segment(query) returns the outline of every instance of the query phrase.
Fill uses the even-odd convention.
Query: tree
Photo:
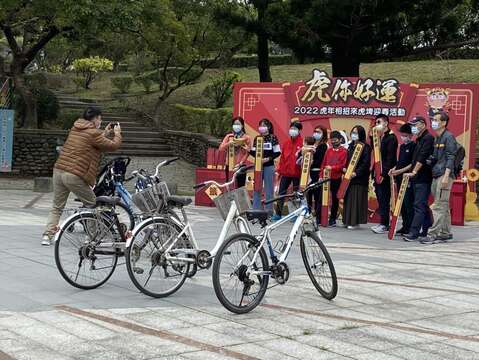
[[[158,76],[157,80],[160,84],[160,90],[156,102],[154,112],[154,120],[159,126],[162,104],[176,90],[199,79],[206,69],[219,64],[232,56],[242,45],[244,36],[241,32],[219,27],[212,19],[211,8],[214,1],[176,0],[146,0],[145,5],[145,10],[140,16],[135,28],[131,30],[146,51],[154,57]]]
[[[42,49],[53,39],[61,34],[70,33],[98,32],[110,28],[120,29],[131,22],[142,3],[126,0],[61,0],[1,0],[0,5],[0,29],[12,53],[11,63],[8,69],[1,68],[1,75],[13,77],[15,87],[25,103],[24,122],[25,127],[36,128],[38,124],[36,105],[32,90],[27,85],[23,76],[26,69],[34,60]]]
[[[284,2],[275,3],[268,12],[268,28],[273,40],[284,46],[292,48],[295,53],[301,56],[318,57],[318,48],[330,54],[334,76],[359,76],[359,66],[361,62],[395,58],[413,54],[436,51],[441,49],[479,43],[477,33],[471,40],[466,30],[474,28],[473,24],[477,24],[478,18],[471,5],[471,0],[425,0],[421,1],[409,0],[396,1],[380,0],[289,0]]]
[[[73,63],[73,70],[82,75],[84,79],[83,86],[85,89],[89,89],[92,81],[98,77],[100,73],[113,70],[113,62],[108,59],[96,56],[92,57],[80,59],[76,59]]]
[[[246,0],[234,1],[226,0],[219,3],[215,10],[215,15],[216,21],[226,26],[235,26],[241,28],[246,32],[254,34],[257,39],[257,45],[258,69],[260,82],[272,82],[269,61],[269,42],[271,35],[268,30],[266,21],[268,12],[270,5],[276,2],[275,0]]]
[[[211,99],[215,104],[215,108],[220,108],[224,106],[227,101],[231,98],[233,91],[233,86],[235,82],[241,81],[241,76],[239,73],[230,71],[224,71],[221,75],[217,77],[212,79],[209,85],[207,85],[203,92],[203,95]]]

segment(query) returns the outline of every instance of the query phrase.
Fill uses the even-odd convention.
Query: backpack
[[[465,148],[460,144],[456,141],[456,150],[454,162],[454,177],[458,177],[463,169],[463,165],[465,156],[466,155]]]

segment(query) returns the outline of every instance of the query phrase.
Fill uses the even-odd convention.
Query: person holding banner
[[[389,120],[388,115],[380,114],[376,116],[375,125],[375,129],[373,129],[374,164],[373,173],[375,191],[379,206],[380,224],[370,227],[373,232],[379,234],[387,233],[389,230],[390,206],[391,192],[391,186],[389,173],[391,169],[395,167],[397,162],[397,152],[398,142],[396,137],[389,127]]]
[[[398,189],[400,189],[403,178],[403,174],[410,171],[412,168],[412,158],[416,144],[412,139],[411,125],[407,124],[403,124],[399,129],[401,139],[403,143],[400,145],[398,161],[395,167],[389,171],[389,175],[394,177]],[[401,212],[402,222],[402,227],[394,233],[402,235],[409,234],[410,227],[414,214],[414,197],[412,185],[409,182],[402,202]]]
[[[420,237],[426,237],[429,228],[432,224],[431,213],[428,203],[428,199],[431,192],[432,175],[431,166],[427,164],[427,161],[433,153],[434,139],[432,135],[428,132],[425,118],[421,116],[416,116],[409,121],[412,133],[416,136],[416,145],[412,159],[412,171],[404,174],[404,176],[408,176],[413,185],[414,199],[414,216],[411,224],[409,233],[404,236],[404,240],[409,242],[418,241]]]
[[[348,167],[352,167],[351,179],[347,188],[344,200],[343,218],[343,222],[346,227],[351,230],[358,228],[360,224],[366,224],[368,219],[368,190],[371,159],[371,149],[370,145],[366,143],[366,132],[364,128],[358,125],[353,128],[351,132],[351,142],[348,148]],[[363,149],[358,153],[357,148]]]
[[[324,175],[324,170],[328,169],[330,173],[331,207],[328,224],[333,227],[336,226],[336,222],[339,205],[338,192],[341,183],[342,171],[346,166],[348,155],[348,151],[341,144],[342,134],[338,131],[332,131],[330,138],[331,145],[332,147],[328,148],[325,154],[321,167],[321,171]]]
[[[302,124],[297,121],[293,121],[290,126],[289,133],[289,138],[281,146],[282,150],[279,162],[278,169],[277,169],[280,176],[280,181],[278,195],[285,195],[291,183],[293,186],[293,191],[298,190],[301,176],[301,167],[297,162],[297,157],[303,146],[303,139],[300,133],[302,129]],[[276,214],[272,218],[273,222],[281,219],[284,202],[284,200],[277,200]]]
[[[321,166],[326,152],[328,148],[327,142],[328,140],[327,130],[321,127],[317,126],[314,130],[313,134],[314,142],[314,149],[313,160],[311,165],[310,176],[311,182],[313,183],[318,181],[320,176]],[[310,209],[313,209],[313,197],[314,199],[314,207],[316,215],[317,223],[320,224],[321,202],[321,193],[323,189],[319,188],[313,191],[312,191],[307,194],[307,198]]]
[[[232,133],[228,133],[224,138],[218,149],[226,152],[226,171],[228,175],[232,172],[234,172],[241,166],[245,164],[248,157],[251,146],[251,137],[245,133],[244,124],[244,119],[241,117],[236,117],[232,119]],[[238,188],[245,186],[246,180],[246,173],[236,176],[236,184]]]
[[[261,150],[257,148],[257,144],[261,142],[263,145],[261,154],[261,171],[260,173],[264,187],[263,187],[265,195],[265,200],[269,200],[273,198],[274,194],[274,179],[275,171],[274,160],[281,155],[281,151],[278,139],[274,134],[274,130],[272,122],[266,118],[261,120],[260,120],[258,129],[259,135],[254,140],[253,145],[249,154],[256,158],[256,153]],[[262,191],[257,191],[255,186],[253,198],[253,209],[262,209]],[[268,204],[265,208],[272,214],[273,212],[273,204]]]

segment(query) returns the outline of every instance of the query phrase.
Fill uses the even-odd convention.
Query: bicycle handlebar
[[[282,199],[294,197],[296,198],[300,198],[304,196],[304,194],[323,185],[325,183],[331,180],[329,179],[322,179],[317,182],[310,184],[302,191],[297,191],[289,194],[281,195],[275,198],[265,201],[263,201],[263,204],[267,205],[280,200]]]
[[[254,165],[250,165],[248,166],[242,165],[239,169],[235,171],[230,181],[223,184],[219,184],[219,183],[213,180],[209,180],[199,184],[193,186],[193,189],[197,190],[208,185],[215,185],[220,188],[228,187],[232,185],[235,181],[238,175],[240,175],[244,174],[249,170],[254,168]]]

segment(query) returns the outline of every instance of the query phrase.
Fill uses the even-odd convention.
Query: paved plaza
[[[291,270],[291,277],[287,284],[269,289],[262,305],[247,315],[233,315],[223,308],[214,295],[210,270],[203,271],[185,283],[181,290],[167,299],[152,299],[138,292],[130,281],[124,265],[119,266],[107,284],[95,290],[84,291],[71,287],[60,276],[54,262],[53,248],[40,247],[40,237],[53,194],[39,194],[24,190],[0,190],[0,240],[2,244],[0,266],[0,359],[272,359],[355,359],[360,360],[391,359],[479,359],[479,224],[471,223],[464,227],[454,227],[455,240],[447,244],[423,245],[400,240],[390,241],[383,235],[375,235],[367,227],[353,232],[340,228],[322,230],[323,239],[331,254],[338,274],[339,292],[333,301],[324,300],[311,284],[302,262],[297,242],[288,260]],[[200,244],[209,250],[213,247],[222,222],[215,209],[191,207],[189,211]]]

